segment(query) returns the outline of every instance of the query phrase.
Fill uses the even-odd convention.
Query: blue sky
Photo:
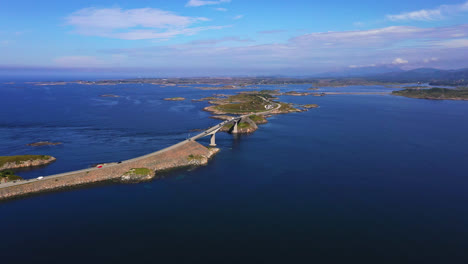
[[[440,1],[436,0],[348,1],[340,0],[318,1],[294,0],[283,1],[251,0],[188,0],[154,1],[143,0],[121,1],[109,1],[5,0],[0,2],[0,68],[91,69],[98,71],[115,69],[133,72],[150,72],[156,75],[181,75],[293,74],[300,75],[354,68],[388,66],[407,69],[429,67],[449,69],[468,67],[468,0]]]

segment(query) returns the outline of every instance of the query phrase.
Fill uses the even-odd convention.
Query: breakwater
[[[100,168],[92,168],[49,176],[42,179],[35,179],[27,181],[23,181],[13,184],[5,184],[0,187],[0,199],[6,199],[42,192],[111,180],[116,180],[125,182],[130,181],[143,181],[153,179],[157,173],[165,170],[189,166],[198,166],[207,164],[209,159],[220,150],[216,148],[208,148],[194,141],[184,141],[171,147],[147,155],[117,163],[113,163],[105,165]],[[149,169],[151,173],[144,175],[135,175],[129,172],[135,168],[142,168]]]

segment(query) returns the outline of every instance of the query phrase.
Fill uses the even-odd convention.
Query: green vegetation
[[[265,119],[261,116],[257,115],[250,115],[249,118],[253,121],[255,122],[259,121],[263,121]]]
[[[195,155],[191,154],[188,156],[188,160],[190,161],[195,160],[202,160],[203,158],[203,156],[201,155]]]
[[[227,124],[223,126],[222,131],[230,131],[231,129],[234,125],[235,124],[229,123],[231,124]]]
[[[45,155],[20,155],[18,156],[0,156],[0,167],[6,164],[7,163],[12,163],[19,164],[24,161],[44,160],[47,160],[51,158],[51,156]]]
[[[299,111],[299,110],[293,107],[292,104],[288,103],[286,103],[280,102],[281,106],[280,111],[283,112],[295,112]]]
[[[239,131],[240,130],[243,129],[247,129],[251,127],[251,125],[249,123],[245,122],[240,122],[237,127]],[[228,124],[224,125],[222,129],[221,130],[221,131],[230,132],[234,125],[235,124]]]
[[[6,177],[6,181],[12,181],[19,180],[23,180],[23,178],[14,174],[14,172],[10,170],[3,170],[5,171],[0,171],[0,182],[2,181],[2,177],[4,180]]]
[[[264,95],[279,95],[280,93],[279,91],[281,90],[262,90],[257,92],[266,98],[268,98],[268,97]]]
[[[216,106],[217,109],[227,113],[237,114],[241,113],[250,112],[261,112],[265,111],[265,101],[257,94],[238,94],[229,97],[225,101],[229,103]],[[264,97],[269,97],[268,95],[264,95],[260,95]]]
[[[249,123],[245,122],[240,122],[238,125],[238,129],[249,128],[251,127]]]
[[[147,168],[134,168],[130,169],[127,173],[126,171],[125,175],[149,175],[151,174],[151,170]]]
[[[397,91],[392,92],[392,94],[402,96],[413,98],[428,99],[437,99],[441,100],[445,99],[450,100],[468,100],[468,89],[458,89],[436,88],[429,89],[408,89]]]
[[[257,124],[262,124],[267,122],[267,120],[263,117],[265,116],[257,115],[250,115],[249,118],[254,122]]]

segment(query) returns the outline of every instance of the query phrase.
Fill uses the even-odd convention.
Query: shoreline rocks
[[[40,166],[47,165],[57,160],[56,159],[56,158],[51,156],[41,155],[26,155],[22,156],[8,156],[0,157],[1,158],[3,158],[4,162],[0,167],[0,171],[2,170],[6,170],[23,168]]]

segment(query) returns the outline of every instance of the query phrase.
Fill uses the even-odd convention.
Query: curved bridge
[[[281,104],[272,102],[268,100],[263,97],[259,96],[262,99],[266,102],[272,104],[276,104],[276,107],[273,108],[263,112],[243,115],[236,117],[231,118],[230,120],[226,120],[219,124],[210,128],[195,136],[188,139],[190,141],[194,141],[201,138],[208,136],[211,136],[210,145],[208,146],[213,147],[217,146],[216,145],[215,138],[215,134],[224,126],[228,124],[234,123],[234,127],[233,128],[232,133],[238,133],[238,125],[242,120],[242,119],[254,114],[255,115],[263,115],[271,113],[273,111],[278,110],[281,106]]]

